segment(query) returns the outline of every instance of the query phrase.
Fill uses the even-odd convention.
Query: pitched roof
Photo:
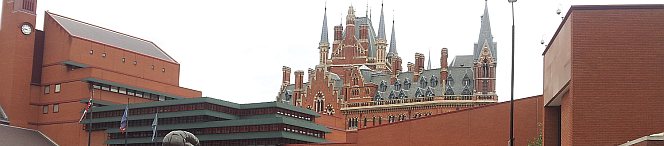
[[[472,67],[473,65],[473,59],[474,59],[472,55],[456,55],[453,60],[450,64],[449,66],[452,67]]]
[[[58,146],[58,145],[40,132],[35,130],[22,128],[6,125],[0,125],[0,142],[4,145],[13,146],[17,145],[26,146]]]
[[[59,24],[68,32],[73,36],[82,38],[97,42],[116,47],[130,51],[153,57],[177,64],[177,62],[165,52],[158,47],[157,45],[150,41],[118,32],[108,29],[84,22],[63,16],[49,12],[45,12]]]

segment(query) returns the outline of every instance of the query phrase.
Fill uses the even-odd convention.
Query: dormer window
[[[430,80],[430,86],[433,87],[437,86],[438,82],[438,80],[436,76],[432,75],[431,79]]]
[[[420,88],[426,88],[427,84],[428,84],[426,79],[423,75],[422,78],[421,76],[419,80],[420,86]]]
[[[403,83],[405,89],[410,89],[411,84],[408,78],[407,77]]]
[[[394,85],[395,90],[401,90],[401,84],[399,80],[397,79]]]

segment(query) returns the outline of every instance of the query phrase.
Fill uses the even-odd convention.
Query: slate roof
[[[474,62],[473,55],[459,55],[454,57],[452,62],[450,63],[449,67],[472,67]]]
[[[45,12],[50,16],[68,32],[74,36],[109,45],[130,51],[157,58],[174,63],[178,63],[175,60],[162,50],[155,44],[153,42],[132,36],[94,25],[84,22],[49,12]]]
[[[8,146],[58,146],[58,145],[40,132],[35,130],[22,128],[6,125],[0,125],[0,144]]]

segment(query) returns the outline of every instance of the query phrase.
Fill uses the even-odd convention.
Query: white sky
[[[324,0],[246,0],[232,1],[120,0],[106,1],[98,0],[41,0],[38,5],[37,29],[43,28],[43,11],[47,10],[51,12],[149,40],[153,41],[181,64],[180,86],[202,91],[204,96],[240,103],[262,102],[275,100],[281,81],[282,66],[287,65],[294,70],[306,70],[315,66],[318,62],[318,46],[323,16]],[[439,67],[440,48],[449,47],[449,62],[457,55],[472,55],[473,45],[478,38],[481,17],[484,7],[485,0],[433,1],[408,1],[384,0],[384,6],[388,37],[391,32],[393,14],[395,19],[398,52],[403,60],[404,69],[407,62],[414,62],[414,52],[420,52],[426,55],[430,49],[433,69]],[[539,43],[543,38],[547,44],[562,19],[555,13],[560,7],[565,15],[570,5],[591,4],[613,4],[664,3],[664,1],[644,0],[519,0],[515,5],[516,28],[515,99],[542,94],[542,53],[545,47]],[[490,0],[488,5],[494,39],[498,44],[497,92],[501,101],[510,100],[511,19],[510,4],[505,0]],[[377,0],[366,1],[331,0],[327,2],[328,14],[329,39],[333,38],[332,27],[341,23],[341,17],[345,18],[348,6],[352,3],[358,16],[365,16],[367,2],[370,6],[375,29],[377,32],[381,1]]]

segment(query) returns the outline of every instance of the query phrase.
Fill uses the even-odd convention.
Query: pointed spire
[[[396,49],[396,45],[395,30],[394,17],[393,15],[393,20],[391,36],[391,40],[390,40],[388,56],[392,56],[389,54],[396,55],[398,54]]]
[[[429,52],[428,57],[428,63],[427,70],[431,70],[431,59],[430,48],[429,50],[428,54]]]
[[[383,8],[383,3],[381,3],[381,11],[379,23],[378,34],[378,39],[381,39],[386,40],[385,27],[384,13]]]
[[[326,11],[326,7],[325,5],[324,12],[325,10],[324,14],[324,18],[323,22],[321,35],[321,39],[319,43],[320,45],[325,44],[329,44],[328,34],[327,19]]]
[[[488,2],[485,1],[485,8],[482,16],[481,17],[481,26],[479,35],[477,43],[475,46],[474,53],[474,60],[478,59],[480,53],[483,47],[484,49],[484,45],[487,44],[491,54],[494,59],[496,59],[497,51],[496,44],[493,40],[490,23],[488,7]]]

